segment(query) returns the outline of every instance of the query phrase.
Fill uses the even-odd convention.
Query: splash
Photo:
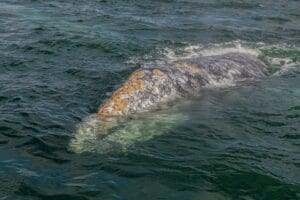
[[[203,56],[207,56],[220,55],[228,53],[243,53],[251,55],[257,57],[261,60],[267,65],[268,69],[274,76],[283,74],[292,70],[300,70],[300,48],[294,45],[286,44],[278,44],[274,45],[261,42],[255,43],[247,42],[239,40],[228,42],[218,44],[190,44],[186,43],[184,47],[174,48],[169,48],[169,47],[157,49],[154,55],[146,55],[141,58],[131,58],[127,63],[139,65],[145,67],[149,67],[157,65],[164,65],[175,61]],[[222,83],[216,84],[212,83],[212,87],[223,87]],[[224,86],[230,86],[229,82],[224,82]]]
[[[300,69],[300,48],[295,46],[287,45],[272,45],[274,46],[270,46],[264,47],[260,49],[262,57],[262,58],[267,64],[273,72],[273,76],[276,76],[288,73],[292,71],[299,71]]]

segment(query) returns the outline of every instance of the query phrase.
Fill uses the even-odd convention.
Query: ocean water
[[[300,2],[296,0],[251,0],[159,0],[148,1],[124,0],[84,0],[70,1],[54,0],[50,1],[34,0],[0,0],[0,200],[33,199],[61,200],[66,199],[123,199],[222,200],[233,199],[250,200],[254,199],[273,200],[300,199]],[[99,138],[93,129],[97,123],[93,118],[99,107],[126,79],[136,69],[191,57],[222,54],[227,52],[243,52],[256,55],[267,65],[271,75],[263,79],[237,84],[226,83],[205,88],[199,96],[181,101],[156,111],[136,116],[118,125],[106,140]]]

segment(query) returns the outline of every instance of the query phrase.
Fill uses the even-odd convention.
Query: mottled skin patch
[[[199,71],[201,71],[199,67],[187,64],[188,63],[183,62],[179,62],[172,65],[173,66],[176,68],[179,68],[184,70],[192,74],[199,73],[201,72]]]
[[[164,77],[168,76],[167,75],[159,69],[154,69],[153,72],[155,76]]]
[[[221,85],[228,81],[234,81],[243,80],[247,78],[262,77],[266,75],[267,71],[265,65],[255,57],[250,55],[239,53],[230,53],[222,55],[201,57],[197,58],[183,60],[172,63],[167,66],[160,66],[149,68],[143,68],[136,71],[131,75],[121,88],[116,91],[112,96],[100,109],[97,116],[102,120],[114,116],[120,116],[147,111],[152,109],[164,102],[168,102],[186,94],[195,95],[199,93],[202,88],[211,85]]]
[[[129,78],[122,87],[117,90],[113,95],[110,100],[105,103],[100,110],[98,115],[100,119],[101,119],[105,118],[109,116],[126,115],[128,111],[128,108],[129,102],[127,97],[134,94],[135,93],[143,90],[145,86],[144,87],[145,83],[141,78],[145,77],[145,72],[143,71],[135,71]]]

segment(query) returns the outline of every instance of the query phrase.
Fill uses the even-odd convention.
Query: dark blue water
[[[44,1],[38,0],[0,0],[0,199],[144,199],[191,199],[195,200],[236,199],[248,200],[253,199],[300,199],[300,4],[298,0],[254,1],[163,0],[157,1],[111,0]],[[262,80],[255,80],[239,85],[226,85],[205,89],[199,97],[181,102],[171,108],[155,112],[134,120],[117,130],[114,139],[125,143],[125,148],[103,152],[94,138],[87,138],[84,143],[74,142],[79,133],[78,126],[87,117],[96,112],[100,106],[124,81],[138,67],[190,57],[224,53],[230,51],[255,53],[267,64],[272,75]]]

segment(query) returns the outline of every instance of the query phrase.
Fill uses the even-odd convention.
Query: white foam
[[[287,73],[293,70],[300,70],[300,48],[292,45],[282,44],[280,45],[273,45],[265,46],[260,49],[263,52],[269,52],[268,53],[268,55],[264,56],[264,53],[263,53],[262,54],[267,62],[269,64],[270,68],[277,69],[273,75],[271,76],[279,76],[283,74]],[[298,58],[297,60],[297,55],[289,56],[287,52],[293,52],[293,54],[299,54]]]
[[[174,61],[183,59],[196,58],[194,57],[207,56],[220,55],[228,53],[237,53],[235,52],[249,54],[254,56],[258,56],[260,52],[256,49],[252,49],[246,46],[246,45],[239,41],[234,42],[218,44],[200,45],[202,44],[194,45],[190,45],[182,49],[181,52],[185,52],[182,55],[178,54],[173,50],[169,48],[165,48],[163,52],[163,54],[166,58],[166,59],[170,61]]]
[[[164,65],[175,61],[203,56],[207,56],[220,55],[228,53],[242,53],[249,54],[253,56],[263,58],[263,59],[271,70],[277,72],[272,75],[279,75],[292,69],[299,68],[300,64],[300,59],[294,59],[288,56],[278,55],[277,51],[295,51],[300,53],[300,48],[292,45],[284,44],[269,45],[262,42],[254,43],[247,42],[239,40],[218,44],[190,44],[186,43],[185,47],[175,48],[171,48],[169,47],[157,49],[155,54],[146,55],[140,58],[135,57],[130,59],[128,63],[145,67],[150,67],[158,65]],[[231,85],[230,80],[223,80],[224,84]],[[222,83],[212,83],[215,85],[223,86]]]

